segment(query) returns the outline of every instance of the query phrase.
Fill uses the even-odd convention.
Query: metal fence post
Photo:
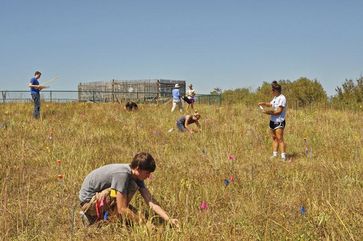
[[[115,81],[113,78],[112,80],[112,101],[114,104],[115,98],[115,94],[114,91],[115,93],[114,88]]]
[[[50,102],[52,102],[52,91],[50,91]]]
[[[93,101],[95,104],[95,91],[93,91]]]

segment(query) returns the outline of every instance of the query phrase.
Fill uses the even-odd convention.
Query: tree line
[[[292,107],[304,107],[314,105],[322,105],[340,108],[356,108],[363,109],[363,76],[355,80],[350,79],[346,79],[342,86],[335,87],[336,95],[328,97],[326,92],[320,83],[316,79],[312,80],[305,77],[302,77],[294,81],[286,80],[277,81],[283,88],[283,93],[287,98]],[[255,90],[248,88],[240,88],[229,90],[223,90],[219,88],[215,88],[210,94],[220,94],[222,97],[222,102],[227,104],[244,103],[248,105],[255,105],[258,101],[271,99],[271,82],[264,82]]]

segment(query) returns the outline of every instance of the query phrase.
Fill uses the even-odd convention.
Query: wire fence
[[[121,103],[129,101],[134,101],[138,103],[164,103],[171,100],[171,92],[169,96],[160,96],[159,93],[141,92],[131,92],[109,91],[97,91],[59,90],[45,90],[40,92],[41,100],[47,102],[56,102],[60,103],[71,102],[92,102],[96,103],[107,102],[117,102]],[[31,102],[32,100],[30,92],[21,90],[19,91],[7,91],[1,91],[0,103],[23,102]],[[195,96],[195,102],[201,104],[221,105],[222,100],[220,95],[203,94],[199,94]]]

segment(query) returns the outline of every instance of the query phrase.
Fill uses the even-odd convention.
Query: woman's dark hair
[[[272,90],[276,91],[280,93],[281,93],[282,89],[281,85],[280,84],[279,85],[277,81],[273,81],[271,85],[272,86]]]
[[[154,159],[151,155],[151,154],[144,152],[140,152],[135,155],[130,165],[131,169],[134,169],[139,168],[139,169],[151,172],[154,172],[156,168],[156,164]]]
[[[36,71],[34,74],[34,76],[39,75],[41,75],[41,72],[40,71]]]

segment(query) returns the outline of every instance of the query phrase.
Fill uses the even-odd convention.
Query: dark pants
[[[40,117],[40,94],[38,93],[32,93],[31,95],[34,102],[34,106],[33,117],[37,119]]]

